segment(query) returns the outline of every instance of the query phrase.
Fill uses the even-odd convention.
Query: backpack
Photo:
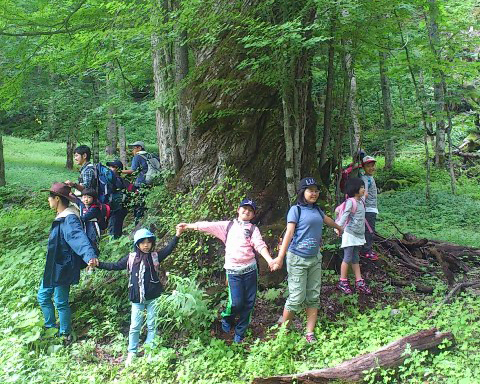
[[[143,154],[139,154],[147,163],[147,171],[145,175],[145,181],[147,185],[151,185],[154,180],[154,179],[160,175],[161,168],[160,167],[160,163],[159,159],[155,156],[151,154],[148,153],[144,155]]]
[[[116,191],[115,180],[115,175],[113,171],[109,168],[100,163],[87,165],[93,167],[94,173],[94,188],[97,192],[98,196],[98,201],[101,203],[110,203],[112,198],[112,194]]]
[[[345,194],[345,187],[347,182],[350,177],[358,177],[360,168],[362,168],[361,164],[350,163],[346,168],[342,169],[339,186],[340,186],[340,191]]]
[[[97,220],[100,230],[104,230],[108,228],[109,221],[111,214],[111,208],[109,204],[105,203],[98,202],[98,205],[100,210],[100,214]]]
[[[129,273],[131,272],[133,264],[136,254],[136,252],[131,252],[130,254],[129,252],[127,263],[127,269]],[[156,252],[151,252],[152,259],[153,261],[154,267],[158,274],[158,272],[160,263],[159,262],[158,257],[158,253]]]
[[[343,227],[344,228],[347,226],[350,221],[350,216],[355,214],[357,210],[357,201],[355,198],[351,197],[350,198],[346,198],[345,201],[335,208],[335,216],[336,214],[335,223],[340,226],[340,220],[344,213],[346,208],[347,201],[350,200],[352,201],[352,208],[351,213],[344,224]],[[370,225],[366,219],[365,218],[365,223],[370,233],[374,233]],[[362,203],[365,204],[363,201],[362,199]],[[335,231],[337,231],[336,228]]]

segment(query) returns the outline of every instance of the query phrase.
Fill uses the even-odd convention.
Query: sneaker
[[[233,342],[236,343],[242,343],[242,342],[244,338],[236,334],[234,336]]]
[[[361,280],[356,281],[355,286],[356,291],[362,293],[366,294],[368,295],[372,293],[370,289],[366,284],[364,280],[363,279]]]
[[[229,324],[228,321],[224,319],[221,320],[221,325],[223,332],[228,333],[230,332],[231,328],[230,322]]]
[[[317,340],[314,334],[315,333],[307,333],[305,336],[305,338],[308,344],[309,343],[313,343],[317,342]]]
[[[372,251],[368,251],[370,252],[365,253],[364,257],[373,261],[377,261],[378,260],[378,256],[376,252]]]
[[[343,292],[343,293],[348,294],[352,294],[353,292],[350,286],[348,281],[346,281],[340,280],[337,285],[337,288]]]
[[[136,357],[135,353],[129,352],[125,361],[125,365],[126,367],[130,366]]]

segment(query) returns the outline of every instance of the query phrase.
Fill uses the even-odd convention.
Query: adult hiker
[[[56,328],[55,308],[52,302],[52,295],[59,317],[59,335],[69,337],[71,333],[71,311],[69,303],[70,286],[79,282],[81,268],[86,267],[89,261],[96,262],[97,258],[96,252],[83,229],[77,210],[70,206],[70,202],[74,202],[74,198],[71,194],[71,189],[66,183],[54,183],[49,190],[41,190],[49,192],[48,201],[50,208],[56,212],[56,216],[52,224],[48,240],[46,259],[43,277],[38,292],[37,298],[44,317],[46,328]]]
[[[150,154],[145,150],[145,145],[143,141],[137,141],[128,145],[131,148],[133,156],[131,167],[129,170],[122,170],[122,174],[132,174],[136,172],[137,174],[134,184],[135,187],[139,189],[139,193],[137,196],[137,202],[134,207],[134,211],[135,223],[137,224],[144,214],[146,209],[145,204],[145,189],[151,182],[152,174],[156,174],[159,173],[159,162],[157,158]]]
[[[81,191],[86,188],[91,189],[95,189],[96,187],[95,172],[93,164],[90,161],[91,155],[91,151],[89,147],[85,145],[81,145],[74,149],[74,160],[76,164],[80,166],[80,175],[78,183],[73,182],[70,180],[66,180],[65,183],[69,186]]]

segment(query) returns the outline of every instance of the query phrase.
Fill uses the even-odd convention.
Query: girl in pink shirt
[[[251,199],[243,199],[239,207],[237,219],[230,221],[183,223],[178,224],[183,228],[201,231],[214,236],[221,240],[225,245],[225,262],[224,266],[226,270],[229,292],[229,300],[226,308],[222,313],[222,330],[228,333],[232,329],[236,315],[238,320],[235,326],[234,342],[241,342],[248,327],[256,298],[257,286],[257,266],[254,250],[261,254],[267,262],[272,271],[277,268],[257,227],[249,222],[255,217],[256,205]]]

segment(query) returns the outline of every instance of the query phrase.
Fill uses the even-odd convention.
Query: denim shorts
[[[288,283],[289,295],[285,304],[285,308],[290,311],[298,311],[303,307],[319,309],[320,305],[320,296],[322,269],[322,254],[319,252],[316,256],[308,257],[301,257],[287,250],[287,261]]]

